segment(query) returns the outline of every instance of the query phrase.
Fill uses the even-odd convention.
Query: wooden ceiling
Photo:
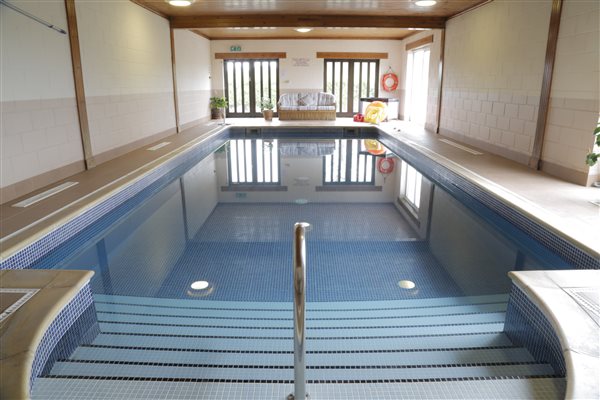
[[[305,33],[299,33],[290,27],[268,27],[265,29],[261,27],[253,28],[212,28],[190,29],[196,33],[211,40],[264,39],[365,39],[390,39],[401,40],[420,31],[398,28],[316,28],[309,32]]]
[[[196,0],[190,7],[177,7],[169,5],[165,0],[130,0],[169,19],[172,28],[190,29],[210,39],[275,38],[376,38],[400,39],[409,36],[412,32],[407,28],[435,29],[444,27],[447,19],[490,0],[440,0],[432,7],[420,7],[415,5],[413,0]],[[314,27],[313,31],[307,34],[300,34],[290,29],[295,27]]]

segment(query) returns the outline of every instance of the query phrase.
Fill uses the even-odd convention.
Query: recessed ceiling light
[[[295,28],[296,31],[301,33],[305,33],[309,32],[313,30],[312,28]]]
[[[430,7],[436,4],[438,2],[434,0],[420,0],[415,2],[415,5],[422,7]]]
[[[168,4],[172,5],[173,6],[182,7],[189,6],[196,1],[194,0],[167,0]]]

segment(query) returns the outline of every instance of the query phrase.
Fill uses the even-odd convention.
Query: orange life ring
[[[377,163],[377,168],[380,173],[385,174],[389,174],[393,171],[395,166],[395,162],[393,158],[385,157],[387,158],[380,158]]]
[[[381,84],[384,91],[390,92],[396,90],[398,86],[398,81],[399,83],[398,77],[395,73],[391,72],[387,72],[389,73],[384,74],[381,79]]]

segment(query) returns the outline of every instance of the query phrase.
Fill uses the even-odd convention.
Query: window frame
[[[379,97],[379,91],[380,59],[360,59],[338,58],[325,58],[323,66],[323,91],[327,92],[327,67],[328,63],[332,63],[332,71],[334,71],[332,75],[332,92],[336,98],[336,103],[339,107],[340,111],[336,111],[336,116],[341,117],[349,117],[360,112],[361,105],[360,100],[363,97]],[[335,93],[335,62],[341,62],[340,67],[343,72],[343,63],[348,63],[347,101],[348,107],[348,111],[342,112],[342,93]],[[371,69],[371,63],[375,63],[375,81],[373,82],[374,96],[362,96],[360,91],[362,80],[362,63],[368,63],[367,78],[367,94],[371,91],[370,73]],[[354,67],[356,62],[360,63],[359,72],[359,90],[357,102],[358,106],[358,110],[353,110],[354,102]]]
[[[423,175],[415,168],[410,164],[404,160],[401,160],[400,164],[400,181],[399,200],[403,203],[418,221],[419,211],[421,207],[421,201],[422,181]],[[407,195],[409,168],[413,169],[415,174],[414,191],[412,194],[414,197],[419,199],[419,204],[415,204]],[[417,192],[417,187],[418,189],[418,195]]]
[[[255,62],[268,62],[269,66],[268,70],[271,70],[270,62],[274,62],[277,64],[275,77],[276,79],[275,86],[276,94],[275,99],[272,99],[275,106],[274,115],[277,116],[277,104],[280,94],[280,60],[275,58],[232,58],[223,60],[224,93],[229,105],[226,110],[227,117],[261,117],[262,113],[256,110],[258,102],[264,98],[263,89],[261,85],[261,98],[256,100],[256,83],[254,78],[255,74]],[[234,99],[233,103],[230,101],[229,92],[229,78],[227,68],[228,62],[233,62],[234,68],[236,62],[242,63],[249,62],[249,104],[250,112],[243,112],[243,99],[242,102],[242,112],[237,112],[237,85],[236,73],[233,74],[234,86]],[[231,104],[235,104],[234,105],[234,112],[229,112]],[[242,99],[244,94],[243,87],[244,81],[242,78]],[[271,80],[269,80],[269,93],[271,90]],[[243,79],[243,69],[241,75]]]

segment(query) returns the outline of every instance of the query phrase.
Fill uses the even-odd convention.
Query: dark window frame
[[[324,58],[323,85],[323,90],[327,92],[327,67],[328,63],[332,63],[332,92],[336,98],[336,102],[339,106],[340,111],[335,114],[340,117],[348,117],[352,116],[360,111],[360,98],[367,97],[379,97],[379,83],[380,59],[344,59]],[[348,63],[348,72],[347,97],[348,111],[342,112],[342,93],[335,93],[335,62],[340,62],[340,68],[343,72],[343,63]],[[357,102],[358,106],[358,110],[353,110],[354,102],[354,69],[355,63],[359,63],[359,90]],[[363,96],[360,92],[362,85],[362,77],[363,63],[368,63],[367,76],[367,94]],[[370,74],[371,68],[371,63],[375,63],[375,82],[373,82],[374,88],[374,96],[369,96],[368,94],[371,90]]]
[[[225,96],[230,106],[226,109],[228,117],[261,117],[263,113],[256,111],[257,100],[258,101],[265,97],[263,91],[263,85],[260,86],[261,95],[260,99],[255,99],[256,89],[256,83],[254,78],[255,74],[255,62],[268,62],[268,76],[271,77],[271,62],[277,63],[277,69],[275,86],[276,92],[276,98],[272,99],[275,106],[275,115],[277,115],[276,109],[276,105],[280,95],[280,59],[269,58],[265,59],[261,58],[253,58],[243,59],[235,58],[233,59],[223,59],[223,65],[224,87]],[[244,76],[243,69],[241,74],[242,96],[242,112],[237,111],[237,75],[235,72],[235,63],[249,62],[249,108],[250,112],[243,112],[244,106],[244,92],[243,88],[244,82]],[[229,78],[227,68],[228,62],[234,62],[234,67],[233,82],[234,88],[233,92],[234,98],[232,103],[229,94]],[[271,92],[272,88],[271,80],[269,78],[268,87],[268,91]],[[233,103],[235,112],[229,111]],[[263,68],[261,63],[261,73]]]

